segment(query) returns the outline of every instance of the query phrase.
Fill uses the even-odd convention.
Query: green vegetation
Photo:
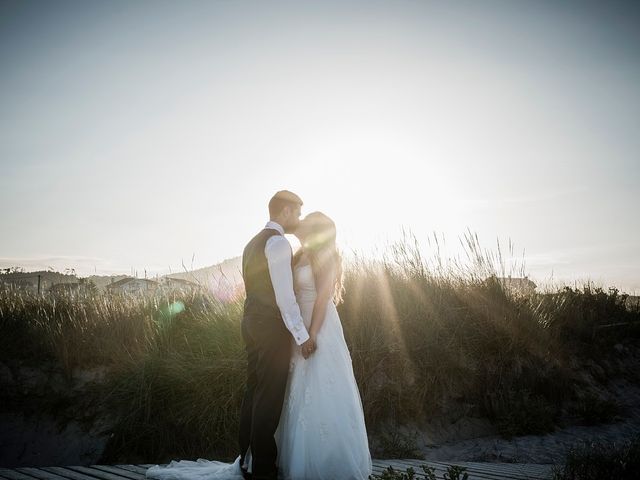
[[[640,435],[631,440],[618,444],[609,444],[597,442],[579,445],[571,449],[566,456],[565,464],[555,469],[553,479],[558,480],[599,480],[603,479],[632,480],[637,479],[640,469]]]
[[[395,469],[391,466],[389,466],[379,475],[376,474],[368,476],[370,480],[413,480],[417,478],[415,469],[411,467],[406,468],[404,472]],[[462,467],[454,465],[449,465],[443,475],[444,480],[467,480],[469,477],[465,467]],[[422,472],[421,476],[427,480],[436,480],[435,468],[426,465],[421,465]]]
[[[606,291],[588,285],[580,289],[564,288],[554,293],[517,294],[504,288],[497,276],[505,276],[502,258],[481,250],[475,237],[466,236],[469,258],[465,264],[425,259],[410,238],[392,247],[383,260],[375,262],[358,258],[346,266],[345,303],[338,306],[362,397],[369,433],[382,436],[389,425],[400,425],[437,415],[455,400],[474,406],[472,414],[490,418],[505,436],[547,432],[554,428],[559,414],[582,382],[573,369],[577,358],[596,360],[616,342],[638,336],[638,324],[594,331],[599,325],[640,320],[640,312],[625,308],[626,297],[614,289]],[[174,458],[234,458],[238,415],[244,384],[245,355],[239,327],[243,302],[223,304],[202,293],[179,297],[110,296],[102,293],[35,296],[6,290],[0,293],[0,360],[21,359],[35,364],[44,359],[55,359],[69,372],[77,366],[108,365],[108,381],[94,394],[117,423],[103,461],[150,460],[167,462]],[[615,414],[615,406],[585,398],[583,416],[591,422],[606,421]],[[410,441],[393,447],[413,451]]]
[[[389,459],[397,458],[398,459],[415,459],[424,458],[416,443],[416,431],[413,435],[404,433],[398,429],[381,427],[378,437],[381,451],[384,452],[384,458]]]

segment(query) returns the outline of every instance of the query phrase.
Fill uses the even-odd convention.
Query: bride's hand
[[[301,352],[304,358],[306,359],[315,351],[316,347],[315,343],[315,339],[311,337],[311,334],[308,339],[301,345]]]

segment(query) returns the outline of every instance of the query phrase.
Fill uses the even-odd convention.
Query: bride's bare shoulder
[[[310,264],[310,260],[308,254],[302,247],[298,249],[294,255],[294,259],[293,263],[295,267],[302,266],[304,266]]]

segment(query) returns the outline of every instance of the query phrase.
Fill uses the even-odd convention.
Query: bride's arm
[[[324,321],[329,300],[333,297],[335,286],[335,269],[332,265],[332,267],[321,272],[315,276],[316,298],[313,309],[311,325],[309,331],[310,337],[314,339],[315,342],[317,335]]]

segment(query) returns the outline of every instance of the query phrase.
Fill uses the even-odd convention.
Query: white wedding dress
[[[372,471],[372,465],[361,399],[353,372],[350,354],[346,344],[339,316],[334,303],[330,299],[327,309],[325,319],[317,336],[317,349],[306,361],[292,338],[294,347],[281,417],[275,436],[278,452],[279,478],[285,480],[367,480]],[[238,456],[233,464],[199,458],[195,461],[186,460],[172,461],[166,466],[155,465],[147,470],[146,477],[162,480],[243,480]],[[305,324],[309,330],[316,293],[311,266],[307,264],[294,269],[294,284],[296,296]]]

